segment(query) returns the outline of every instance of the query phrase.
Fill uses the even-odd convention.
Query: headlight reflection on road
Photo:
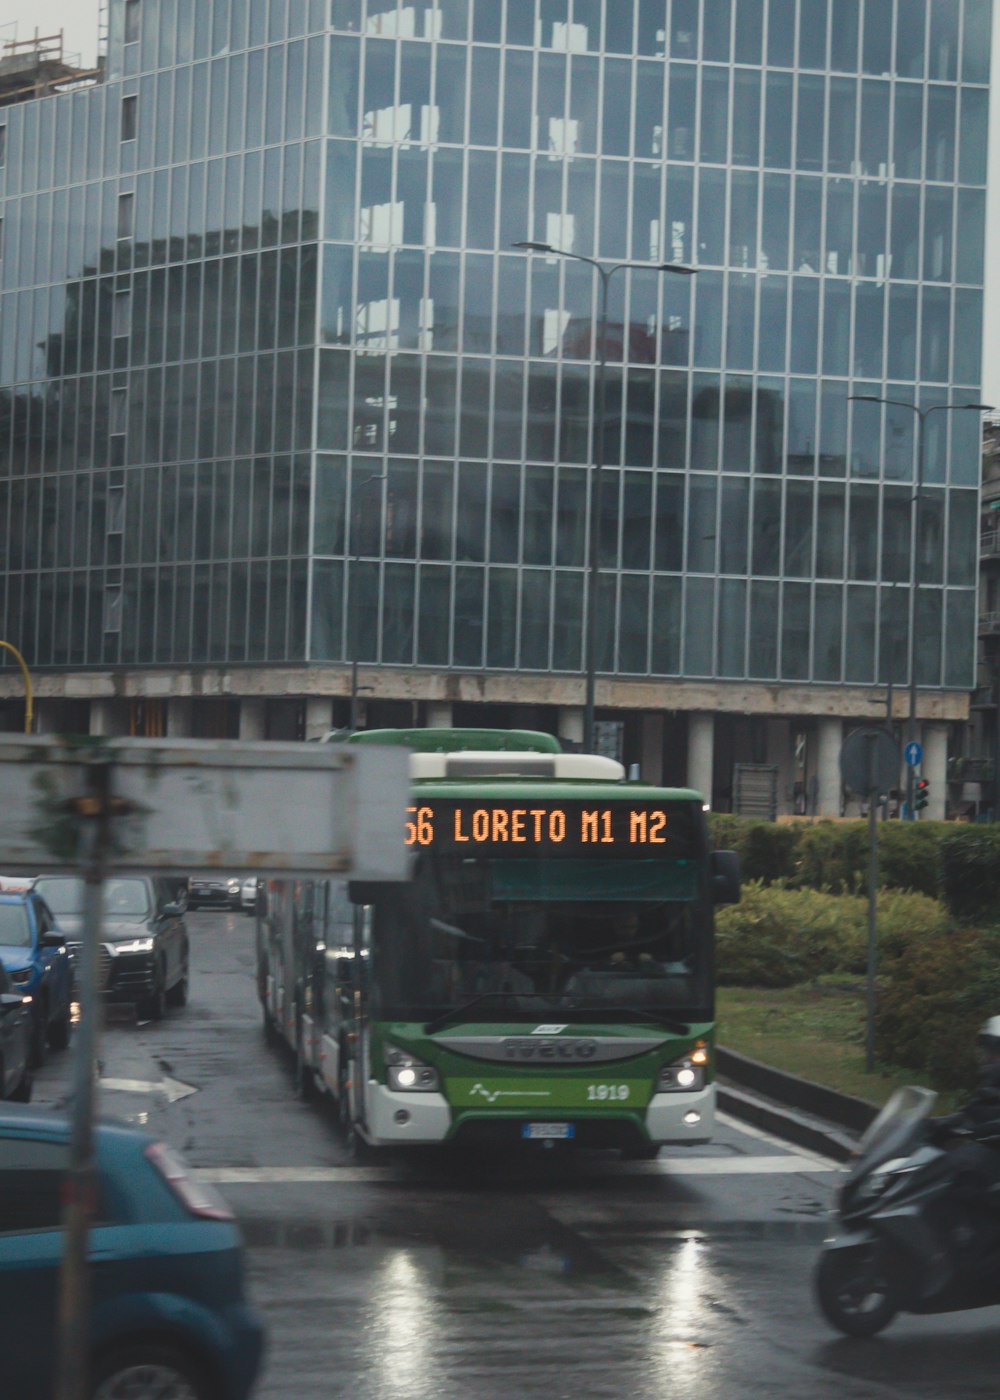
[[[677,1392],[695,1393],[686,1383],[703,1379],[704,1338],[713,1336],[713,1318],[704,1300],[708,1258],[705,1239],[696,1233],[678,1240],[666,1258],[657,1291],[659,1314],[650,1348],[653,1371],[662,1377],[665,1393],[668,1385]]]
[[[388,1256],[376,1277],[373,1300],[378,1340],[377,1353],[383,1377],[382,1393],[387,1397],[409,1396],[415,1393],[428,1393],[433,1388],[435,1323],[431,1281],[409,1251],[401,1250]]]

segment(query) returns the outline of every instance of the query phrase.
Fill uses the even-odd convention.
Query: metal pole
[[[908,645],[909,687],[909,705],[908,744],[917,740],[917,633],[919,580],[918,575],[920,511],[924,470],[924,431],[927,410],[917,410],[917,467],[912,516],[913,538],[911,544],[911,581],[909,605],[909,641]],[[915,788],[915,766],[907,764],[907,819],[911,821],[917,819],[914,808]]]
[[[866,1039],[866,1072],[871,1073],[874,1068],[874,1035],[876,992],[876,957],[877,953],[876,904],[878,874],[876,808],[877,789],[874,772],[875,760],[875,737],[869,737],[868,744],[869,790],[868,815],[869,841],[868,901],[867,1012]]]
[[[895,728],[893,718],[893,689],[892,666],[892,649],[889,653],[889,673],[887,679],[886,716],[886,729],[895,740]],[[885,802],[882,806],[883,820],[887,820],[889,816],[890,797],[887,789]],[[898,774],[895,782],[898,784]],[[898,786],[896,789],[898,794]]]
[[[63,1250],[59,1287],[55,1400],[84,1400],[87,1393],[86,1359],[89,1348],[89,1280],[87,1257],[89,1233],[95,1207],[96,1177],[93,1156],[93,1122],[101,1008],[98,984],[98,965],[102,923],[104,863],[107,850],[111,764],[98,759],[91,770],[90,810],[82,818],[80,842],[84,893],[79,978],[79,1019],[74,1046],[74,1084],[68,1166],[63,1209]]]
[[[25,717],[24,732],[29,735],[33,729],[33,688],[30,672],[22,654],[12,643],[0,640],[0,648],[5,649],[13,655],[20,668],[25,688]]]
[[[586,665],[584,732],[584,750],[589,753],[594,753],[598,583],[600,568],[600,546],[605,423],[606,417],[606,345],[608,318],[608,290],[611,274],[616,268],[606,269],[595,263],[601,282],[601,296],[599,326],[599,349],[594,454],[590,516],[590,531],[585,633]]]
[[[992,822],[1000,821],[1000,674],[998,672],[994,689],[994,699],[995,709],[994,714],[993,771],[993,801]],[[993,663],[1000,666],[1000,657]]]
[[[355,532],[355,547],[348,557],[349,576],[347,589],[348,597],[348,637],[351,665],[349,729],[355,732],[358,722],[358,640],[357,617],[358,611],[351,593],[355,575],[355,567],[360,561],[360,511],[359,509]],[[370,475],[353,490],[352,509],[355,500],[359,500],[362,490],[372,483],[386,479],[386,473]]]

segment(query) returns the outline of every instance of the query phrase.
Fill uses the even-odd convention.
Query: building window
[[[123,388],[112,388],[111,396],[110,430],[112,434],[124,434],[126,430],[127,402],[127,390]]]
[[[125,518],[124,487],[111,487],[108,493],[107,528],[107,534],[121,534],[124,530]]]
[[[113,324],[112,328],[114,337],[128,335],[130,329],[131,309],[131,292],[127,290],[115,292],[113,308]]]
[[[6,138],[7,131],[6,124],[0,124],[0,167],[4,166],[5,160]]]
[[[134,196],[131,192],[119,195],[118,206],[118,213],[117,236],[119,240],[132,238],[134,229]]]
[[[122,605],[123,591],[121,585],[110,585],[105,588],[103,614],[103,630],[105,634],[121,632],[122,616]]]
[[[137,95],[122,97],[121,112],[121,141],[128,141],[136,139],[137,131]]]
[[[140,35],[140,7],[139,0],[126,0],[125,9],[124,43],[138,42]]]

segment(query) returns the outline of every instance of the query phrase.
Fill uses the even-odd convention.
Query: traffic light
[[[914,807],[917,811],[927,807],[928,803],[928,796],[930,784],[926,778],[921,777],[915,784]]]

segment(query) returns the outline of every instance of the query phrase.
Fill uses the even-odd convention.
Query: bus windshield
[[[560,1020],[610,1018],[626,1009],[690,1019],[711,1009],[709,919],[695,861],[540,859],[525,861],[429,852],[421,853],[412,883],[388,888],[374,909],[372,1013],[388,1019],[429,1019],[483,997],[490,999],[490,1018],[517,1019],[558,1011]]]

